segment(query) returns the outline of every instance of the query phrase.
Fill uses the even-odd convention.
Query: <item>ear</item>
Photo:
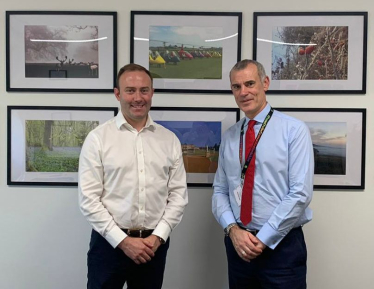
[[[114,90],[114,95],[115,95],[117,100],[120,101],[120,93],[119,89],[115,87]]]
[[[270,84],[270,80],[268,76],[266,76],[263,82],[264,91],[266,92],[269,88]]]

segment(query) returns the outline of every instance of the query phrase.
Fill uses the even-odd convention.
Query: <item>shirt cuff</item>
[[[110,244],[113,248],[116,248],[120,242],[126,238],[127,236],[118,226],[114,226],[105,236],[105,238]]]
[[[161,238],[166,242],[171,232],[171,229],[167,222],[161,220],[158,224],[154,230],[152,234],[157,236]]]
[[[275,230],[267,223],[265,223],[263,227],[261,229],[257,234],[256,237],[261,241],[268,247],[272,249],[274,249],[284,237],[284,236],[279,233],[279,232]]]
[[[227,211],[222,214],[220,219],[220,223],[223,229],[225,229],[228,225],[232,223],[236,223],[236,220],[232,212],[231,211]]]

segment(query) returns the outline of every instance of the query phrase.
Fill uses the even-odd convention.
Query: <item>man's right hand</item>
[[[145,263],[151,260],[152,257],[154,257],[153,246],[147,239],[130,237],[128,236],[119,243],[118,247],[130,258],[137,264]]]
[[[235,249],[238,255],[244,260],[248,262],[253,259],[260,255],[262,253],[262,249],[260,249],[257,245],[259,244],[259,240],[254,236],[250,233],[245,230],[242,229],[237,226],[234,226],[230,231],[229,235],[231,239]]]

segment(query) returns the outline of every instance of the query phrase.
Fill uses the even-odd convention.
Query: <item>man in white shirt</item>
[[[88,255],[88,288],[122,288],[126,282],[129,288],[156,289],[162,287],[163,277],[170,234],[172,230],[181,220],[184,209],[188,202],[187,195],[186,174],[179,140],[172,132],[153,121],[149,114],[153,94],[152,77],[148,70],[139,65],[130,64],[121,68],[117,77],[117,86],[114,90],[115,95],[121,106],[121,110],[116,117],[101,125],[89,133],[82,148],[79,164],[79,202],[81,211],[93,228]]]

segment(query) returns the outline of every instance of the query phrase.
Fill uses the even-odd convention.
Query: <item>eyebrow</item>
[[[128,86],[126,86],[125,89],[136,89],[136,87]],[[150,87],[148,86],[143,86],[145,87],[141,87],[138,89],[150,89]]]

